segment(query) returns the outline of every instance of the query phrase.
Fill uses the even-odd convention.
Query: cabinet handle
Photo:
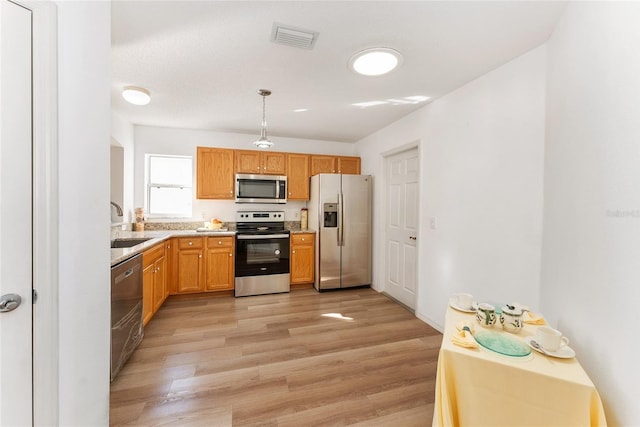
[[[232,253],[229,253],[229,257],[232,257],[233,256]]]
[[[202,255],[199,255],[199,258],[202,258]]]
[[[222,243],[222,241],[219,241],[218,244],[221,245]]]
[[[296,252],[297,251],[293,250],[292,253],[295,254]]]
[[[190,245],[193,245],[193,242],[189,241],[188,244],[188,245],[192,246]]]
[[[302,241],[305,241],[305,238],[301,238]]]

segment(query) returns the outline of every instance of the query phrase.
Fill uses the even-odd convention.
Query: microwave
[[[235,199],[236,203],[286,203],[287,187],[287,176],[264,175],[244,174],[236,174],[236,181],[235,185],[236,195]]]

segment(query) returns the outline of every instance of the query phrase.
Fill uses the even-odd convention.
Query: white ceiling
[[[267,100],[268,133],[276,143],[278,136],[350,142],[357,141],[425,104],[399,105],[388,104],[365,108],[355,107],[354,103],[422,95],[435,99],[546,41],[565,6],[564,2],[516,1],[408,1],[337,1],[253,1],[119,1],[112,1],[112,106],[115,111],[134,124],[259,134],[263,103],[257,89],[270,89],[273,93]],[[346,65],[353,54],[368,47],[392,47],[403,54],[403,64],[391,74],[379,77],[357,76]],[[315,48],[307,50],[271,43],[270,38],[274,22],[319,32]],[[148,106],[130,106],[121,97],[122,86],[143,86],[151,92],[152,100]],[[292,112],[307,107],[307,112]]]

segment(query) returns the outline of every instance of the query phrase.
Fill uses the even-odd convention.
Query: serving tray
[[[531,354],[531,348],[525,343],[505,333],[501,333],[493,331],[483,330],[475,332],[474,337],[481,346],[497,353],[513,357],[524,357]]]

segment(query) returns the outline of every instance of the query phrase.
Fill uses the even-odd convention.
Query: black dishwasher
[[[111,267],[111,382],[119,372],[143,338],[143,308],[142,277],[142,255],[139,254]]]

